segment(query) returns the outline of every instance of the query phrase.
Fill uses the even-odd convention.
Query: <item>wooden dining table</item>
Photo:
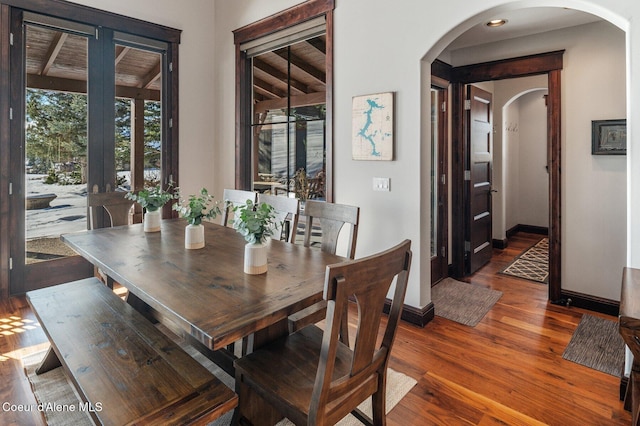
[[[344,258],[300,245],[274,240],[268,242],[268,271],[260,275],[248,275],[243,272],[244,240],[235,230],[212,223],[204,223],[206,246],[196,250],[184,249],[185,221],[178,219],[162,220],[161,232],[145,233],[141,224],[92,230],[61,235],[62,240],[109,276],[124,287],[153,313],[153,317],[208,350],[218,351],[243,338],[258,336],[253,342],[270,340],[286,332],[287,316],[322,300],[326,265],[341,262]]]

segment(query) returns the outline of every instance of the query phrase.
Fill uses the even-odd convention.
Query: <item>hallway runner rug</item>
[[[548,263],[548,238],[545,237],[536,244],[524,252],[519,256],[508,266],[503,270],[500,273],[541,283],[548,283],[549,270]]]
[[[469,326],[476,326],[500,298],[503,293],[499,291],[468,283],[455,280],[451,278],[446,278],[431,288],[432,301],[434,305],[435,315]]]
[[[563,354],[562,358],[585,366],[617,377],[621,376],[624,366],[624,342],[618,331],[618,322],[590,315],[584,314],[569,343]]]

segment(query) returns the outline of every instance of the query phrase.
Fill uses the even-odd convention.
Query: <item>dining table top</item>
[[[140,224],[63,234],[60,238],[77,252],[144,302],[211,350],[217,350],[285,319],[290,315],[321,300],[324,287],[326,265],[345,261],[342,257],[326,253],[317,249],[275,240],[268,241],[268,272],[258,275],[250,275],[243,272],[245,239],[233,229],[204,221],[206,247],[199,249],[184,249],[184,238],[186,222],[180,219],[162,220],[160,232],[145,232]]]

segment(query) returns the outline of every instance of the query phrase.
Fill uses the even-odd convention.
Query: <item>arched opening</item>
[[[616,105],[603,105],[598,109],[580,111],[581,117],[576,117],[573,106],[577,98],[566,99],[564,93],[574,93],[578,84],[582,84],[575,74],[576,64],[571,62],[569,70],[563,70],[562,65],[554,72],[536,72],[535,74],[547,74],[549,86],[549,99],[558,101],[555,107],[551,102],[549,144],[549,186],[550,232],[553,236],[550,249],[550,271],[549,300],[563,302],[569,295],[573,299],[579,298],[581,291],[563,287],[562,283],[568,281],[575,283],[579,278],[574,272],[573,263],[568,264],[564,258],[570,248],[580,245],[577,229],[564,229],[563,224],[571,216],[576,216],[580,205],[593,203],[577,198],[572,190],[589,171],[582,169],[582,164],[589,163],[599,171],[607,168],[626,169],[624,161],[604,161],[586,156],[577,140],[589,137],[580,126],[580,120],[589,122],[599,114],[605,114],[608,107],[611,114],[626,116],[626,105],[623,97]],[[455,155],[464,145],[455,145],[457,131],[459,140],[463,137],[461,120],[456,124],[455,115],[461,113],[454,108],[452,124],[453,146],[451,181],[453,185],[451,211],[454,216],[450,227],[452,240],[451,264],[454,274],[464,275],[465,238],[453,235],[458,229],[465,229],[461,218],[456,222],[455,213],[461,209],[464,199],[461,193],[465,179],[463,166],[456,172]],[[507,6],[491,9],[464,22],[444,36],[425,56],[425,61],[441,60],[447,56],[447,46],[475,25],[480,24],[506,11],[512,11],[532,6],[525,2],[518,2]],[[485,65],[493,60],[495,65],[509,55],[503,52],[517,52],[510,57],[518,57],[518,39],[513,39],[500,45],[498,41],[493,42],[494,49],[491,54],[475,45],[475,52],[469,53],[469,48],[460,51],[458,55],[448,54],[453,69],[461,66],[462,53],[467,53],[467,68],[471,68],[473,63]],[[584,12],[596,14],[597,19],[577,28],[585,31],[590,25],[603,27],[614,35],[618,58],[625,59],[625,24],[616,16],[603,16],[603,11],[584,8]],[[585,302],[616,309],[616,295],[592,294],[587,286],[583,296]],[[613,233],[622,235],[621,250],[617,251],[619,262],[624,263],[626,259],[626,228]],[[533,74],[512,65],[513,76],[505,72],[498,78],[503,79]],[[462,86],[468,83],[492,80],[494,69],[484,76],[476,78],[470,77],[461,82]],[[544,52],[539,46],[543,46],[542,36],[529,47],[529,51]],[[596,55],[590,58],[585,55],[579,60],[601,64],[605,59]],[[614,178],[622,183],[622,187],[614,190],[621,193],[624,201],[626,174],[624,170],[625,177]],[[562,43],[550,43],[551,36],[547,36],[547,50],[562,48]],[[617,60],[617,70],[623,74],[625,70],[624,64]],[[600,250],[598,246],[591,255],[597,257]],[[567,81],[573,90],[565,92]],[[599,103],[592,100],[583,103],[593,105]],[[608,213],[597,219],[606,221]],[[594,78],[593,82],[606,77],[602,75]],[[575,262],[575,257],[569,253],[570,262]],[[625,205],[618,205],[617,209],[626,210]],[[582,89],[588,92],[594,84]],[[568,280],[565,270],[569,270],[571,275]],[[460,103],[464,102],[459,88]],[[623,75],[615,77],[624,82]],[[603,21],[598,17],[606,18],[611,22]],[[567,104],[572,106],[567,114]],[[564,199],[568,192],[570,201]],[[560,104],[560,92],[564,98]],[[567,156],[567,151],[576,154]],[[505,123],[493,123],[501,126]],[[623,93],[628,89],[622,87]],[[595,179],[589,175],[587,179]],[[456,91],[454,86],[454,100]]]

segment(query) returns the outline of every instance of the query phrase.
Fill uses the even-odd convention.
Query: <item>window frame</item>
[[[235,107],[236,123],[235,148],[235,183],[236,189],[250,189],[252,184],[252,139],[249,131],[251,123],[251,97],[252,93],[251,70],[251,61],[245,52],[240,49],[241,44],[248,42],[285,29],[317,17],[324,16],[326,21],[326,173],[326,201],[333,202],[333,122],[332,118],[333,104],[333,11],[335,4],[335,0],[310,0],[233,31],[236,54],[236,103]]]

